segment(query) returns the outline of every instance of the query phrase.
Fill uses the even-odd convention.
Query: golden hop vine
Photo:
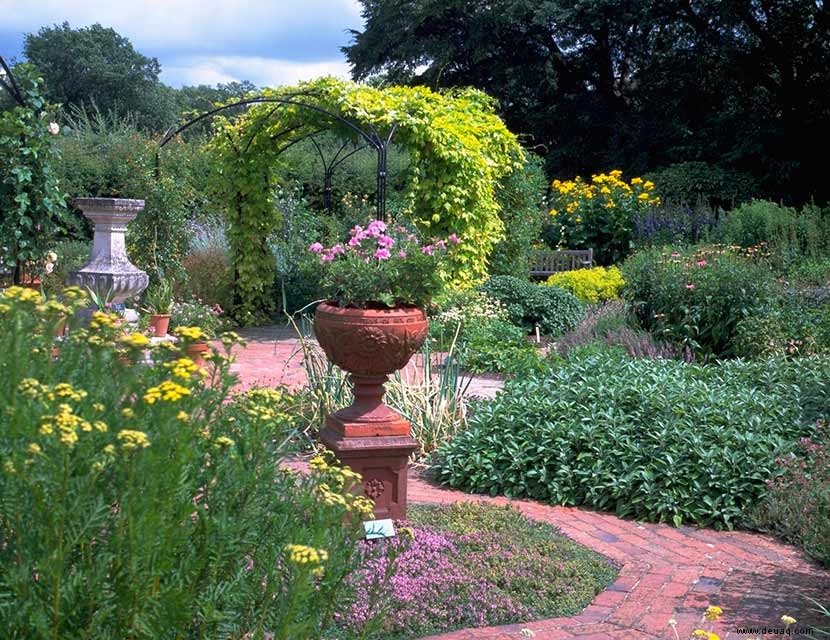
[[[278,98],[303,93],[303,103],[337,114],[365,129],[373,126],[384,137],[396,123],[394,142],[407,148],[413,164],[405,197],[406,211],[425,236],[446,236],[452,233],[474,241],[462,242],[445,277],[457,286],[468,286],[486,277],[487,258],[494,244],[505,235],[494,192],[500,179],[522,164],[523,153],[518,142],[495,113],[493,100],[480,91],[465,88],[440,94],[424,87],[373,88],[331,78],[322,78],[315,81],[261,93],[267,97]],[[272,198],[275,184],[279,182],[279,148],[292,140],[325,127],[333,130],[346,139],[356,138],[355,131],[317,110],[290,104],[263,103],[252,106],[245,115],[235,119],[220,118],[211,147],[220,167],[215,182],[217,195],[224,204],[229,227],[229,242],[236,275],[235,284],[241,318],[270,307],[275,264],[266,240],[279,222]]]

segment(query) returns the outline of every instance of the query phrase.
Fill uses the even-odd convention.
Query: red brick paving
[[[515,625],[462,630],[422,640],[516,640],[526,629],[532,631],[536,640],[586,640],[675,638],[667,622],[674,617],[680,637],[685,640],[700,624],[704,609],[714,603],[725,611],[714,630],[722,638],[746,638],[751,636],[737,634],[736,627],[783,627],[778,621],[783,613],[798,619],[798,629],[810,624],[827,626],[830,622],[812,611],[808,597],[830,605],[830,573],[809,560],[797,549],[767,536],[742,531],[728,532],[622,520],[612,514],[571,507],[551,506],[534,502],[477,496],[440,488],[416,477],[410,480],[408,495],[410,502],[439,503],[484,500],[500,504],[511,503],[528,516],[557,526],[566,536],[608,557],[620,566],[619,578],[582,612],[574,617],[549,619]],[[290,331],[280,327],[248,334],[249,345],[237,353],[236,369],[244,388],[256,385],[302,386],[306,381],[300,357]]]

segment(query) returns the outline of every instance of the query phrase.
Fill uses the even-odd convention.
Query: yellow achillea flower
[[[115,327],[117,317],[113,314],[103,313],[105,312],[96,311],[92,313],[92,318],[90,322],[90,327],[94,329],[109,328]]]
[[[36,378],[23,378],[18,385],[17,390],[24,396],[33,399],[39,396],[44,391],[44,387]]]
[[[329,465],[327,464],[322,456],[316,456],[309,461],[310,467],[318,471],[325,471],[329,469]]]
[[[174,335],[191,340],[202,340],[207,339],[207,335],[198,327],[189,327],[179,326],[173,330]]]
[[[41,447],[36,443],[31,443],[27,448],[27,452],[33,455],[37,455],[41,453],[42,451]]]
[[[95,430],[101,433],[106,433],[108,430],[108,425],[102,421],[95,421],[92,426],[93,426]]]
[[[296,564],[319,564],[328,560],[328,554],[326,550],[322,549],[317,549],[305,545],[293,544],[289,544],[285,546],[285,551],[288,556],[289,561]]]
[[[14,474],[16,473],[16,469],[12,461],[6,461],[3,466],[4,470],[9,474]]]
[[[133,430],[121,430],[116,437],[122,444],[122,448],[127,451],[131,451],[140,448],[146,448],[151,445],[145,432]]]
[[[234,446],[235,442],[231,438],[224,436],[216,437],[215,444],[218,448],[222,448]]]
[[[126,407],[121,410],[121,413],[123,417],[128,419],[134,417],[134,413],[133,409],[129,407]]]
[[[26,288],[18,286],[13,286],[6,289],[3,293],[3,297],[13,300],[17,300],[21,302],[40,302],[42,299],[40,292],[34,289]]]
[[[189,417],[188,413],[184,411],[180,411],[177,415],[177,419],[183,422],[185,422],[189,421]]]
[[[96,411],[100,413],[105,411],[105,406],[101,403],[93,403],[92,408]]]
[[[172,381],[165,381],[160,384],[147,390],[143,398],[146,403],[153,404],[158,400],[174,402],[179,400],[183,397],[191,394],[191,390]]]
[[[81,431],[88,432],[92,430],[92,425],[86,420],[75,414],[72,407],[67,404],[63,403],[58,406],[58,412],[53,415],[46,415],[41,417],[42,422],[39,429],[40,435],[51,435],[57,429],[60,442],[71,449],[78,440],[77,432],[80,428]]]
[[[709,621],[716,621],[720,618],[724,611],[718,606],[712,605],[707,608],[704,614],[705,619]]]
[[[173,377],[178,377],[184,379],[189,379],[193,373],[199,370],[199,368],[190,358],[179,358],[171,362],[165,363],[165,367],[172,370]]]
[[[143,334],[139,333],[133,333],[121,338],[121,342],[130,347],[139,349],[147,347],[151,342],[149,338]]]
[[[790,625],[796,624],[797,620],[792,617],[787,615],[783,615],[780,619],[782,623],[783,623],[789,626]]]
[[[54,386],[53,391],[54,395],[61,398],[68,398],[75,401],[79,401],[87,397],[88,393],[84,390],[75,390],[69,383],[59,383]]]

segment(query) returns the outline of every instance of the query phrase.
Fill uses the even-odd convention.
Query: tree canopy
[[[563,177],[619,167],[637,173],[678,162],[704,161],[755,175],[764,194],[796,200],[829,200],[830,184],[824,178],[822,156],[809,150],[824,149],[830,138],[830,7],[825,1],[793,0],[540,0],[506,0],[484,3],[477,0],[361,0],[366,25],[362,32],[353,31],[353,44],[344,48],[356,80],[382,74],[392,81],[443,87],[472,85],[497,98],[507,125],[545,153],[549,172]]]

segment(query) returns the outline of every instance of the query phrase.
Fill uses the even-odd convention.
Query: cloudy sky
[[[0,54],[8,59],[21,58],[24,34],[37,32],[40,27],[68,22],[74,28],[100,23],[128,38],[139,52],[158,59],[162,67],[161,81],[172,86],[207,84],[247,79],[260,86],[277,86],[325,75],[347,78],[349,69],[339,48],[350,41],[349,29],[362,29],[360,6],[357,0],[96,0],[0,0]]]

